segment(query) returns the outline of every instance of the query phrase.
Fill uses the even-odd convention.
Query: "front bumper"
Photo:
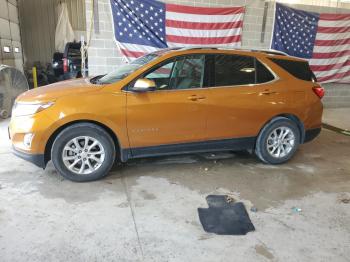
[[[13,146],[18,150],[27,154],[44,154],[46,145],[48,138],[51,133],[50,127],[52,124],[52,120],[43,113],[45,112],[40,112],[33,115],[14,117],[12,117],[9,126],[9,137],[11,141]],[[30,146],[24,144],[26,134],[32,134],[33,136],[31,141]]]
[[[46,166],[44,154],[33,154],[27,153],[20,151],[14,147],[13,148],[13,153],[17,156],[36,165],[37,166],[43,168],[44,170]]]
[[[9,137],[12,143],[13,153],[17,156],[36,165],[44,169],[48,161],[45,156],[45,150],[46,144],[51,133],[52,120],[43,111],[36,114],[26,116],[12,117],[10,124],[8,129]],[[25,139],[25,135],[29,133],[33,135],[30,146],[24,144]]]

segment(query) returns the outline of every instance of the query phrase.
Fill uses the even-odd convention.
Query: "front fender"
[[[126,109],[125,105],[126,101],[126,96],[123,94],[104,93],[96,94],[93,95],[73,96],[63,98],[56,101],[55,105],[45,110],[46,116],[50,118],[51,122],[46,131],[44,139],[46,144],[53,135],[59,130],[72,123],[85,121],[88,122],[95,122],[110,129],[118,138],[119,143],[121,148],[129,148],[129,143],[127,134],[126,119]]]

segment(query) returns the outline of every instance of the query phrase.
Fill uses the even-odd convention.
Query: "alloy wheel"
[[[268,153],[273,157],[276,158],[283,158],[289,154],[291,152],[295,145],[295,136],[291,128],[284,126],[283,127],[279,127],[274,129],[269,135],[267,139],[267,143],[266,144]]]
[[[105,150],[100,142],[95,138],[88,136],[80,136],[72,139],[64,146],[62,154],[62,159],[65,166],[72,172],[79,175],[87,175],[92,173],[99,169],[103,163],[105,158]]]

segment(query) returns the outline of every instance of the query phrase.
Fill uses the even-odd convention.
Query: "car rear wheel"
[[[114,143],[109,134],[102,128],[93,124],[87,123],[79,123],[68,127],[61,132],[54,141],[51,153],[53,163],[58,172],[64,177],[72,181],[81,182],[91,181],[99,179],[107,175],[113,165],[116,155]]]
[[[266,163],[271,164],[281,164],[289,160],[293,156],[297,149],[300,143],[300,132],[298,127],[295,122],[287,118],[281,117],[277,117],[265,126],[261,131],[256,142],[255,153],[260,160]]]

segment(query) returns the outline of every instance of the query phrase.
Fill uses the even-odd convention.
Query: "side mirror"
[[[131,90],[135,92],[141,92],[154,91],[156,89],[156,85],[154,81],[149,79],[143,78],[142,79],[138,79],[135,83]]]

